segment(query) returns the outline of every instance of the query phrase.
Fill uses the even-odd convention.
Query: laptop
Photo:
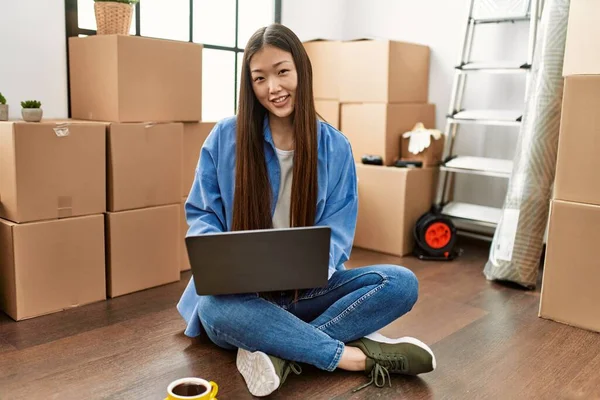
[[[325,287],[328,282],[328,271],[331,229],[327,227],[302,227],[298,228],[226,232],[185,237],[186,246],[197,294],[202,295],[236,294],[258,292],[279,291]]]

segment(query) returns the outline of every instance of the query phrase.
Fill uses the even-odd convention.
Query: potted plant
[[[117,34],[128,35],[130,31],[131,22],[133,13],[133,7],[140,0],[94,0],[94,6],[97,28],[97,35]]]
[[[6,104],[6,100],[4,96],[0,92],[0,121],[7,121],[8,119],[8,105]]]
[[[42,120],[43,111],[41,108],[41,102],[34,100],[21,101],[22,111],[22,116],[24,121],[31,122],[38,122]]]

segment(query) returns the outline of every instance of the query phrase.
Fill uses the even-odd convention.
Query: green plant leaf
[[[27,101],[22,101],[21,104],[22,108],[40,108],[41,106],[41,102],[36,100],[25,100]]]
[[[4,96],[3,97],[2,93],[0,93],[0,104],[4,105],[5,103],[6,105],[6,100]]]

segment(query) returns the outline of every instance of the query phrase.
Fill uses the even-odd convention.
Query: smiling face
[[[270,45],[266,45],[253,55],[249,63],[253,90],[257,99],[273,117],[286,118],[291,117],[294,111],[295,96],[298,80],[296,68],[291,53],[285,51]]]

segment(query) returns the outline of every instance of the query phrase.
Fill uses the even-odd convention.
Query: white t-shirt
[[[281,173],[280,184],[277,203],[275,209],[273,219],[273,228],[277,229],[288,228],[290,227],[289,220],[290,216],[291,194],[293,175],[293,168],[294,150],[285,151],[276,148],[276,151],[280,166]]]

